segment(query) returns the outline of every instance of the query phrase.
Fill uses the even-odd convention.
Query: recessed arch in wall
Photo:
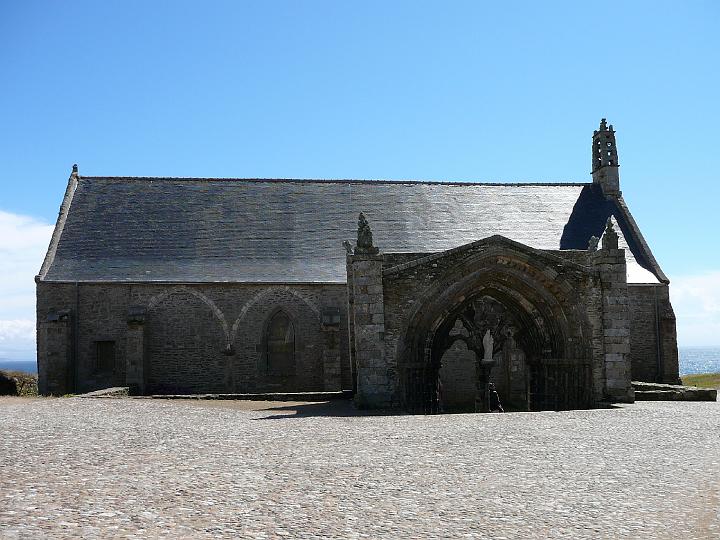
[[[216,318],[222,329],[226,339],[226,345],[231,344],[229,327],[225,317],[221,309],[208,297],[200,291],[190,287],[184,286],[177,286],[166,290],[152,297],[147,304],[147,312],[149,313],[165,300],[174,295],[181,294],[188,294],[197,298],[209,307]]]
[[[264,326],[262,343],[265,372],[270,376],[291,377],[295,375],[295,344],[295,325],[291,316],[283,308],[277,308],[270,313]]]
[[[243,307],[240,313],[233,323],[229,336],[229,342],[234,343],[241,325],[251,308],[257,304],[264,301],[269,297],[280,292],[285,292],[301,302],[316,316],[319,324],[321,316],[319,309],[290,286],[271,286],[256,293]]]

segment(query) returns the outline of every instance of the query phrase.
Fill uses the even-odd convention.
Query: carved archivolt
[[[558,260],[529,259],[527,255],[506,246],[502,249],[496,248],[462,261],[434,280],[432,286],[415,296],[412,311],[407,314],[399,329],[400,337],[396,346],[397,356],[403,363],[432,362],[432,358],[439,357],[440,349],[462,339],[481,359],[484,355],[483,339],[489,329],[494,349],[500,348],[510,332],[526,348],[543,357],[585,357],[589,355],[588,342],[583,337],[589,335],[586,313],[580,309],[578,299],[584,274],[571,276],[572,283],[562,274]],[[491,306],[501,306],[504,310],[504,317],[494,317]],[[468,336],[457,335],[453,330],[458,320]]]

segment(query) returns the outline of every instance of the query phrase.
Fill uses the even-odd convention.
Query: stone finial
[[[590,237],[588,245],[588,251],[593,252],[597,250],[599,242],[599,238],[594,235]]]
[[[363,213],[361,212],[358,218],[358,224],[357,243],[358,247],[367,248],[373,247],[372,233],[368,222]]]
[[[600,124],[600,131],[607,131],[607,122],[605,118],[602,118]]]
[[[78,166],[77,164],[73,164],[72,169],[72,175],[78,175]]]
[[[614,228],[612,216],[608,217],[608,218],[602,240],[602,249],[618,249],[618,235]]]
[[[606,221],[606,231],[616,232],[614,230],[614,225],[613,223],[612,216],[609,216]]]
[[[353,249],[351,244],[348,240],[344,240],[342,244],[343,246],[346,250],[347,255],[351,255],[353,253]]]
[[[358,218],[357,245],[354,253],[377,254],[380,250],[373,245],[372,233],[368,222],[363,213],[361,212]]]

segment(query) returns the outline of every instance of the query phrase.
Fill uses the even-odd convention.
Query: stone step
[[[643,391],[652,390],[673,390],[687,388],[689,387],[679,384],[673,384],[661,383],[649,382],[633,381],[632,385],[635,390]]]
[[[112,388],[103,389],[78,395],[77,397],[88,398],[113,398],[128,397],[129,393],[129,387],[110,387]]]
[[[686,386],[655,383],[633,382],[632,384],[635,391],[635,401],[717,401],[717,389],[692,387]]]

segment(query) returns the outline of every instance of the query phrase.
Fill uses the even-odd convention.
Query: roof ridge
[[[290,178],[243,178],[221,177],[164,177],[142,176],[91,176],[81,175],[79,179],[96,180],[152,181],[199,181],[277,183],[316,183],[329,184],[333,183],[348,184],[358,184],[362,183],[373,184],[401,184],[424,185],[491,186],[585,186],[593,182],[536,182],[528,181],[506,182],[492,182],[427,180],[403,179],[399,180],[377,179],[318,179],[300,178],[296,179]]]

